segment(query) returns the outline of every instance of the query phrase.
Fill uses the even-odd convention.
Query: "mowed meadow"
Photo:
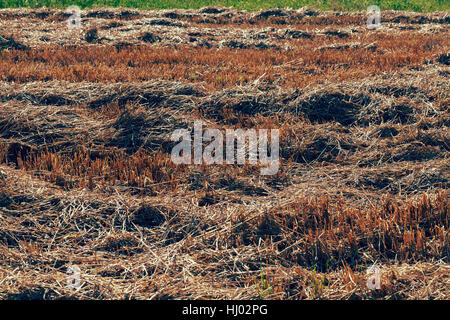
[[[66,23],[71,14],[59,9],[0,9],[0,240],[0,299],[449,299],[449,122],[449,19],[445,1],[428,1],[437,6],[415,10],[427,12],[381,11],[382,29],[368,30],[366,11],[324,11],[314,8],[243,11],[230,8],[209,7],[198,9],[143,10],[94,8],[81,11],[81,29],[69,29]],[[171,159],[171,133],[178,129],[192,129],[195,120],[202,120],[206,129],[280,129],[280,168],[276,175],[262,176],[258,165],[175,165]],[[67,285],[68,270],[73,264],[79,267],[82,287],[76,290]],[[373,264],[380,268],[380,288],[373,290],[366,285]],[[121,1],[104,2],[99,5],[122,5]],[[90,8],[97,3],[79,3]],[[419,6],[425,2],[406,1]]]
[[[257,11],[262,9],[285,8],[298,9],[307,6],[317,9],[326,10],[365,10],[372,5],[377,5],[383,10],[403,10],[419,12],[445,11],[450,9],[450,4],[445,0],[429,0],[425,1],[421,0],[360,0],[154,0],[150,1],[146,0],[0,0],[0,8],[15,8],[24,7],[39,8],[43,6],[64,9],[72,5],[77,5],[84,9],[96,7],[115,7],[149,9],[198,9],[210,6],[215,6],[231,8],[242,10]]]

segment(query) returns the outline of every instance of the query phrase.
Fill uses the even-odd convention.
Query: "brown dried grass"
[[[17,27],[12,18],[37,26],[32,31],[15,33],[14,41],[30,47],[19,50],[9,47],[2,51],[0,94],[0,297],[7,299],[201,299],[448,299],[449,187],[449,124],[448,67],[443,57],[449,50],[446,19],[442,14],[421,15],[386,12],[386,29],[372,33],[361,29],[361,12],[342,16],[319,12],[261,12],[252,14],[227,10],[220,12],[180,11],[142,12],[96,9],[85,13],[87,27],[97,30],[96,43],[87,43],[83,32],[76,36],[77,46],[59,46],[70,41],[64,33],[44,32],[51,22],[64,24],[65,15],[52,10],[1,10],[1,25],[10,24],[12,33]],[[280,128],[281,166],[277,176],[261,177],[257,166],[175,166],[170,160],[170,134],[174,129],[191,128],[193,121],[200,118],[214,128]],[[366,269],[375,262],[381,267],[382,289],[373,291],[366,289]],[[80,265],[83,287],[75,293],[65,286],[68,266]],[[159,36],[145,38],[145,32],[152,32]],[[209,37],[209,46],[198,39]]]

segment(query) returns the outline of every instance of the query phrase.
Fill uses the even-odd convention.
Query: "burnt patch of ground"
[[[135,210],[132,216],[131,221],[135,224],[142,227],[150,228],[159,226],[165,222],[166,218],[162,212],[162,208],[154,207],[146,205],[143,205],[136,210]]]

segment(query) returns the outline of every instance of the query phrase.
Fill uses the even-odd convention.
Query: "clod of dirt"
[[[111,19],[114,15],[114,13],[106,11],[90,11],[92,12],[88,12],[86,15],[87,18],[104,18]]]
[[[40,19],[45,19],[52,13],[50,12],[37,12],[33,15],[37,18]]]
[[[161,41],[161,39],[160,37],[153,34],[154,33],[146,32],[140,37],[138,38],[141,40],[145,42],[152,43],[159,41]]]
[[[206,7],[199,10],[200,13],[211,14],[218,14],[223,12],[227,9],[222,9],[214,7]]]
[[[163,26],[169,26],[182,27],[185,25],[181,23],[176,23],[170,20],[162,18],[158,19],[159,18],[153,18],[155,19],[150,19],[146,24],[154,26],[154,25]]]
[[[182,16],[181,15],[175,12],[170,12],[163,14],[164,17],[172,19],[178,19]]]
[[[133,18],[139,18],[141,16],[139,12],[135,12],[126,10],[119,13],[118,16],[121,19],[125,19],[125,20]]]
[[[158,208],[147,205],[143,205],[134,212],[131,220],[135,224],[142,227],[150,228],[159,226],[165,222],[166,218],[161,212],[161,208]]]
[[[446,53],[448,54],[442,54],[439,56],[437,61],[442,64],[446,65],[450,65],[450,53]]]
[[[21,43],[16,41],[11,37],[11,38],[3,36],[0,35],[0,50],[8,49],[25,50],[29,49],[30,48],[26,46]]]
[[[247,48],[247,45],[241,42],[237,42],[237,41],[232,40],[227,42],[226,43],[225,41],[224,46],[232,48],[238,48],[240,49]]]
[[[101,27],[102,30],[108,30],[114,28],[120,27],[124,25],[123,24],[115,21],[112,22],[106,25]]]
[[[213,47],[212,46],[208,41],[204,41],[202,42],[198,42],[198,46],[201,47],[205,47],[209,49]]]
[[[90,43],[94,42],[98,40],[98,32],[96,28],[94,28],[87,31],[85,37],[86,42]]]
[[[274,10],[269,10],[263,11],[257,15],[256,14],[256,18],[260,18],[258,19],[264,18],[268,18],[273,16],[278,17],[287,16],[287,15],[283,10],[279,9],[272,9]]]
[[[267,49],[271,46],[263,42],[258,42],[260,43],[255,44],[254,47],[260,49]]]
[[[325,35],[336,36],[338,36],[340,38],[348,38],[349,36],[349,34],[339,30],[329,30],[325,32]]]

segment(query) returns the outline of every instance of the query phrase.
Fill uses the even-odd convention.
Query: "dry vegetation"
[[[364,12],[344,14],[311,10],[273,10],[251,13],[227,9],[209,8],[200,10],[137,11],[118,9],[99,9],[82,12],[83,30],[67,30],[65,13],[54,10],[0,10],[0,298],[7,299],[385,299],[449,299],[450,293],[449,236],[449,52],[449,13],[417,14],[401,12],[383,12],[383,30],[368,31]],[[281,168],[276,176],[261,176],[256,166],[175,166],[170,160],[170,134],[176,129],[192,127],[197,118],[214,128],[280,128]],[[67,269],[73,264],[80,266],[83,286],[75,292],[66,287]],[[381,290],[368,290],[366,269],[376,263],[382,270]]]

